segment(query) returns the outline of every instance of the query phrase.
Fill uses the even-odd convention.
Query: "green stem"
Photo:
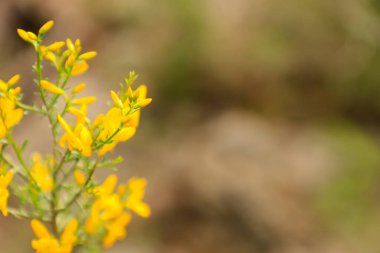
[[[62,187],[64,183],[68,178],[71,174],[72,176],[72,174],[77,166],[77,165],[79,161],[79,159],[76,159],[72,166],[70,168],[67,173],[64,173],[63,177],[60,184],[58,185],[58,189],[62,188]]]
[[[26,111],[39,113],[43,115],[46,115],[46,112],[45,112],[39,108],[37,107],[27,105],[22,103],[23,102],[17,101],[16,103],[18,107],[19,107],[25,110]]]
[[[42,60],[40,48],[40,42],[38,42],[36,51],[37,55],[36,69],[37,73],[37,79],[41,98],[46,111],[47,116],[50,124],[53,138],[53,154],[55,159],[57,158],[59,153],[58,148],[58,134],[56,130],[53,126],[57,120],[54,117],[54,113],[53,106],[48,105],[43,87],[41,86],[42,76]],[[53,229],[53,231],[56,236],[58,235],[57,216],[58,214],[56,210],[58,195],[56,188],[56,181],[57,172],[62,166],[66,157],[67,152],[62,156],[61,161],[53,173],[53,183],[54,187],[51,193],[50,205],[51,217],[50,221]],[[55,103],[51,104],[54,105]]]
[[[75,64],[75,62],[71,68],[70,66],[70,68],[67,72],[66,76],[62,84],[63,85],[59,85],[61,89],[64,89],[66,86],[71,76],[71,73]],[[50,104],[49,105],[49,109],[52,108],[57,101],[60,95],[54,95],[52,99]]]
[[[57,218],[58,214],[57,210],[58,202],[58,198],[60,186],[56,185],[58,181],[57,179],[58,173],[62,168],[64,164],[67,157],[68,156],[69,156],[71,152],[67,149],[64,155],[63,154],[60,161],[53,171],[53,181],[54,187],[51,193],[50,207],[51,215],[52,215],[51,219],[51,223],[54,232],[57,236],[58,234]]]
[[[67,157],[68,156],[72,153],[68,150],[67,149],[65,153],[62,157],[59,163],[55,169],[54,168],[53,174],[53,178],[56,179],[59,171],[60,171],[63,165],[64,164]]]
[[[72,204],[74,204],[81,195],[84,190],[88,185],[91,180],[94,173],[97,167],[99,160],[99,156],[97,156],[96,160],[92,168],[91,169],[89,174],[87,178],[83,187],[66,203],[62,209],[57,210],[57,212],[61,212],[70,208]]]
[[[53,126],[56,120],[55,118],[54,120],[54,113],[52,110],[51,106],[48,106],[48,103],[46,99],[45,92],[42,86],[41,87],[42,75],[42,60],[40,48],[40,42],[38,42],[36,51],[37,55],[36,69],[37,73],[37,80],[39,88],[41,98],[44,105],[46,112],[47,117],[48,115],[48,121],[49,119],[50,126]],[[58,134],[55,128],[51,127],[51,129],[53,138],[53,151],[54,157],[58,157],[58,143],[57,138],[58,140]]]
[[[0,159],[6,163],[10,168],[16,168],[16,164],[15,166],[9,159],[5,157],[3,152],[0,152]],[[29,180],[25,175],[21,173],[17,170],[16,169],[17,174],[21,176],[20,177],[26,182],[29,182]]]
[[[109,143],[107,142],[110,142],[113,138],[114,137],[121,131],[122,127],[122,125],[120,125],[118,129],[112,134],[104,141],[98,145],[96,146],[95,146],[94,150],[98,150],[104,146],[105,145]]]
[[[25,161],[24,160],[21,153],[16,144],[14,140],[10,134],[8,130],[7,131],[7,140],[8,142],[11,146],[13,150],[16,155],[17,158],[25,172],[28,176],[29,178],[36,187],[37,185],[37,184],[33,177],[32,177],[31,173],[28,168]]]
[[[48,219],[40,216],[34,213],[30,213],[26,211],[22,211],[18,209],[15,209],[11,207],[8,207],[7,209],[9,213],[17,218],[35,219],[41,219],[41,220],[46,222],[49,221]]]

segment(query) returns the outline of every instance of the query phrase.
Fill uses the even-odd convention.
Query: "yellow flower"
[[[53,180],[50,174],[49,170],[46,165],[42,163],[41,158],[41,156],[37,153],[36,152],[33,156],[33,160],[34,164],[31,170],[32,170],[31,174],[33,178],[40,187],[44,192],[49,192],[52,190],[53,186]]]
[[[146,106],[152,102],[152,98],[146,98],[147,94],[147,86],[145,85],[141,85],[134,91],[130,88],[132,87],[128,87],[127,91],[124,96],[126,97],[123,104],[124,110],[128,111],[129,108],[136,108],[139,110],[134,111],[131,115],[130,114],[124,123],[125,126],[129,126],[137,128],[139,124],[141,112],[140,109]]]
[[[75,76],[80,75],[84,73],[88,70],[89,66],[87,62],[86,61],[82,61],[76,64],[75,65],[72,70],[71,75]]]
[[[83,173],[79,170],[78,169],[74,171],[74,176],[76,183],[80,186],[84,186],[85,182],[86,182],[86,178]]]
[[[88,234],[94,234],[98,231],[99,227],[103,221],[104,217],[101,214],[107,206],[107,199],[113,192],[117,183],[117,176],[113,174],[109,175],[103,183],[103,184],[95,188],[93,191],[96,197],[96,199],[91,208],[91,212],[90,216],[86,221],[85,225],[85,229]],[[123,209],[122,203],[120,201],[117,209]],[[107,213],[113,213],[110,209]],[[112,203],[112,201],[108,201],[108,203]]]
[[[145,218],[149,217],[151,212],[150,208],[143,200],[145,193],[145,188],[147,183],[146,179],[140,178],[134,178],[134,177],[129,180],[127,185],[126,188],[126,192],[123,188],[119,188],[119,194],[127,193],[127,198],[124,204],[126,208],[130,209],[131,210],[140,216]]]
[[[17,83],[18,83],[18,82],[20,79],[20,75],[17,74],[13,76],[7,81],[9,82],[7,82],[9,87],[11,87]]]
[[[69,39],[66,40],[66,45],[69,51],[65,51],[65,57],[67,57],[66,61],[65,62],[65,66],[66,70],[72,71],[69,73],[73,76],[80,75],[84,73],[88,70],[89,66],[87,62],[87,61],[93,58],[98,54],[94,51],[92,51],[81,54],[80,53],[82,49],[80,40],[78,38],[74,43]]]
[[[71,128],[63,118],[59,115],[58,116],[58,120],[66,132],[64,134],[61,138],[59,142],[59,144],[62,148],[66,148],[66,147],[70,150],[76,150],[82,154],[83,155],[88,157],[91,156],[92,152],[92,137],[91,133],[87,127],[80,123],[75,126],[74,130],[71,129]]]
[[[0,175],[0,210],[1,210],[3,215],[6,216],[8,215],[8,202],[9,194],[8,187],[13,178],[13,173],[10,171],[9,171],[4,175]]]
[[[20,37],[25,41],[30,42],[30,40],[26,31],[22,29],[17,29],[17,32]]]
[[[98,152],[99,155],[103,155],[109,151],[113,150],[118,142],[123,142],[128,140],[133,137],[136,131],[135,127],[128,126],[124,127],[123,124],[123,117],[121,109],[116,107],[114,107],[109,110],[105,116],[102,115],[97,119],[94,122],[97,126],[99,130],[99,134],[97,140],[103,142],[109,139],[113,135],[114,135],[111,139],[111,143],[104,144]],[[114,133],[118,131],[117,135]]]
[[[94,192],[98,197],[110,195],[114,190],[116,186],[118,179],[116,175],[114,174],[110,174],[105,180],[102,185],[99,186],[94,189]]]
[[[149,104],[153,100],[150,98],[146,98],[147,88],[145,85],[140,85],[134,92],[129,85],[125,94],[119,95],[115,92],[111,90],[111,97],[115,104],[105,115],[99,115],[95,120],[90,128],[94,132],[98,133],[95,141],[98,143],[96,146],[98,150],[98,155],[101,156],[114,149],[118,142],[125,142],[134,136],[137,127],[139,123],[140,113],[140,109]],[[82,99],[72,101],[73,104],[83,104]]]
[[[108,248],[112,247],[117,240],[121,240],[125,238],[126,234],[126,226],[130,223],[132,216],[128,213],[124,212],[118,217],[115,220],[108,223],[106,225],[107,234],[106,235],[103,239],[103,246],[104,248]]]
[[[73,244],[76,242],[76,234],[75,236],[78,227],[78,223],[76,219],[72,219],[67,225],[60,238],[61,244],[64,251],[65,252],[71,252]]]
[[[111,220],[119,216],[123,211],[123,204],[119,196],[120,195],[114,194],[113,194],[101,197],[96,201],[99,201],[99,206],[101,209],[101,219],[106,221]]]
[[[91,235],[97,233],[102,228],[106,230],[106,234],[103,238],[103,248],[109,248],[118,240],[123,239],[126,235],[126,227],[132,218],[130,214],[125,211],[123,200],[119,194],[113,193],[117,182],[117,175],[112,174],[99,186],[94,189],[94,192],[96,199],[92,206],[90,217],[86,220],[85,227],[86,232]]]
[[[32,248],[36,250],[36,253],[71,253],[73,249],[74,244],[76,241],[76,234],[78,223],[76,219],[72,219],[66,226],[59,240],[50,234],[46,227],[39,221],[34,218],[31,222],[31,226],[35,234],[38,239],[32,240]]]
[[[22,118],[24,113],[23,109],[16,108],[16,102],[20,99],[17,97],[22,89],[19,87],[13,88],[14,85],[19,81],[20,77],[19,75],[15,75],[6,82],[0,80],[0,90],[2,93],[0,99],[0,138],[4,138],[9,131],[10,131],[13,126],[17,125]]]
[[[122,114],[120,109],[114,107],[109,110],[106,115],[102,118],[100,126],[101,130],[99,134],[98,139],[104,141],[111,135],[114,134],[121,125],[122,121]]]
[[[1,97],[0,100],[0,138],[1,138],[5,137],[7,133],[11,128],[19,123],[22,118],[24,113],[22,109],[16,109],[15,101],[13,100],[9,97]]]
[[[150,98],[146,98],[147,92],[147,88],[145,84],[141,85],[134,91],[131,90],[131,87],[128,87],[127,94],[127,96],[129,104],[134,104],[136,108],[137,107],[141,107],[142,108],[146,106],[152,102],[152,99]]]
[[[123,239],[126,235],[126,226],[130,223],[132,216],[127,210],[131,210],[143,217],[148,217],[150,214],[150,209],[148,205],[142,201],[145,193],[146,179],[132,178],[127,185],[119,185],[117,193],[114,193],[115,187],[117,183],[117,175],[110,175],[102,184],[94,189],[94,193],[96,198],[91,208],[91,214],[87,219],[85,225],[85,231],[91,235],[95,234],[99,231],[106,230],[106,234],[103,238],[103,247],[106,248],[113,246],[116,241]]]

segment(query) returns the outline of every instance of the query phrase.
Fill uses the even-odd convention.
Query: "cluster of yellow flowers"
[[[145,191],[146,179],[131,178],[127,185],[119,185],[117,192],[115,194],[114,192],[117,182],[117,177],[114,175],[110,175],[104,182],[102,185],[94,189],[96,199],[91,209],[91,216],[86,220],[85,227],[86,232],[90,234],[105,233],[103,241],[103,247],[107,248],[112,247],[116,240],[123,239],[126,235],[125,228],[131,220],[131,215],[128,210],[132,211],[143,217],[150,217],[150,210],[148,205],[142,201]]]
[[[35,33],[18,29],[17,33],[25,41],[33,45],[37,58],[33,68],[37,75],[36,82],[42,102],[41,106],[24,104],[21,100],[21,88],[15,86],[21,77],[17,74],[5,82],[0,79],[0,210],[5,217],[10,213],[17,217],[31,219],[31,226],[37,238],[31,242],[37,253],[70,253],[77,249],[81,252],[100,252],[102,248],[109,248],[126,236],[126,226],[130,223],[133,213],[145,218],[150,216],[150,208],[143,200],[145,194],[146,180],[142,178],[132,178],[125,184],[116,185],[118,180],[115,174],[109,175],[101,185],[97,185],[94,177],[95,169],[113,167],[121,161],[120,157],[113,159],[104,156],[114,149],[118,143],[127,141],[134,135],[139,124],[141,109],[151,103],[152,99],[147,97],[147,88],[144,84],[132,89],[137,76],[132,70],[118,92],[111,90],[110,95],[113,103],[105,114],[100,114],[92,122],[87,116],[88,106],[96,101],[95,96],[77,97],[86,87],[86,83],[80,83],[70,89],[67,85],[71,77],[85,73],[89,68],[88,61],[97,55],[95,51],[83,52],[80,39],[55,42],[47,46],[42,44],[43,37],[54,25],[54,21],[48,21]],[[25,113],[39,113],[48,119],[53,139],[53,152],[43,157],[38,153],[34,153],[29,161],[25,159],[23,154],[27,141],[18,146],[13,137],[12,130],[21,120]],[[53,82],[43,77],[43,64],[46,60],[57,73],[57,80]],[[11,191],[13,197],[18,197],[20,205],[16,208],[7,207]],[[14,176],[18,176],[23,181],[9,191]],[[73,125],[64,117],[69,113],[76,119]],[[10,148],[15,156],[10,156],[5,151]]]

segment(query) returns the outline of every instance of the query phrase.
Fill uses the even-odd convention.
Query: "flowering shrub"
[[[0,210],[4,216],[11,214],[19,218],[31,219],[31,226],[36,238],[32,242],[32,248],[38,253],[99,252],[104,248],[111,248],[116,241],[123,239],[126,235],[126,226],[131,222],[133,212],[142,217],[150,217],[150,208],[143,200],[147,181],[141,178],[132,178],[125,184],[118,184],[118,178],[113,173],[98,185],[93,173],[99,168],[111,168],[121,162],[122,158],[111,159],[106,157],[107,153],[113,150],[118,143],[127,141],[134,135],[139,124],[140,111],[153,100],[147,96],[147,87],[142,85],[133,90],[132,86],[138,76],[132,70],[118,92],[112,91],[110,95],[113,103],[105,114],[100,114],[92,122],[86,115],[88,106],[96,101],[94,96],[77,97],[86,86],[84,82],[71,88],[67,85],[71,77],[82,74],[89,68],[88,61],[98,54],[93,51],[82,53],[82,46],[79,38],[74,42],[69,39],[46,45],[42,44],[44,36],[54,25],[54,21],[49,21],[40,28],[38,34],[18,29],[18,35],[33,46],[36,53],[36,61],[33,68],[37,76],[35,81],[42,101],[41,106],[23,104],[21,90],[17,85],[21,76],[15,75],[7,81],[0,81]],[[47,118],[51,129],[53,148],[51,153],[43,156],[37,152],[31,158],[26,158],[23,152],[27,143],[17,144],[12,134],[13,128],[18,125],[26,113],[35,113]],[[43,74],[43,65],[47,61],[58,72],[56,81],[47,80]],[[10,192],[17,200],[17,207],[8,207]],[[69,114],[74,116],[75,124],[71,124],[64,118]],[[21,180],[12,180],[17,177]]]

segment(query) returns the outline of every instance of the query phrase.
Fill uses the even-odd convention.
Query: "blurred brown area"
[[[380,207],[379,203],[380,159],[379,131],[380,113],[380,2],[376,0],[306,0],[302,1],[250,0],[227,1],[223,0],[163,0],[75,0],[1,0],[0,5],[0,56],[1,78],[6,79],[15,73],[20,73],[26,102],[31,103],[36,99],[31,69],[34,59],[33,50],[16,36],[17,27],[35,31],[47,20],[54,19],[57,23],[46,41],[81,38],[85,49],[99,51],[88,73],[73,80],[72,85],[83,81],[88,83],[87,93],[98,96],[97,104],[90,109],[90,118],[105,110],[111,88],[115,89],[132,68],[140,74],[139,83],[146,83],[155,102],[145,110],[138,134],[115,153],[123,155],[125,160],[118,173],[125,180],[132,176],[143,176],[149,179],[147,198],[153,209],[153,216],[147,220],[136,219],[130,227],[128,238],[108,252],[148,253],[153,252],[182,253],[192,252],[247,253],[335,253],[376,252],[380,250],[377,236],[380,231]],[[1,218],[0,242],[5,252],[30,252],[29,243],[32,236],[26,221]],[[48,124],[42,120],[29,114],[16,129],[18,139],[31,138],[29,150],[49,151]],[[55,74],[47,68],[48,75]]]

